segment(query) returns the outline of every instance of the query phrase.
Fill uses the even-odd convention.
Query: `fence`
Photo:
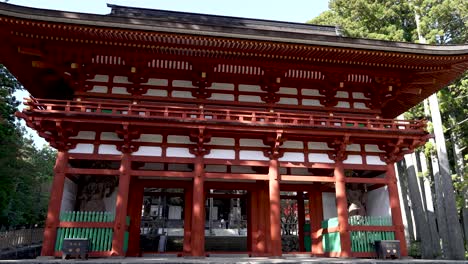
[[[43,239],[44,228],[31,228],[29,229],[23,229],[7,231],[0,232],[0,250],[15,248],[41,243]]]
[[[95,227],[62,227],[58,228],[55,249],[57,251],[61,251],[63,240],[67,238],[87,238],[90,243],[90,251],[110,251],[112,248],[112,242],[113,230],[111,226],[107,227],[97,227],[98,225]],[[110,223],[114,221],[114,214],[107,212],[81,212],[62,212],[60,218],[60,222],[85,223]]]
[[[374,241],[379,240],[395,240],[394,232],[388,231],[351,231],[351,248],[352,252],[374,252]],[[352,226],[392,226],[391,217],[373,216],[353,216],[349,218],[349,224]]]

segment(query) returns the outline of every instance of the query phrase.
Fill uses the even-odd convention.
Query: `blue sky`
[[[108,14],[111,9],[107,7],[106,3],[138,7],[179,11],[209,14],[264,19],[303,23],[328,9],[328,0],[237,0],[233,1],[221,0],[135,0],[131,1],[127,0],[82,0],[78,1],[74,0],[9,0],[10,4],[27,6],[39,8],[78,12],[101,14]],[[33,136],[36,145],[39,147],[47,143],[34,132],[28,128],[29,133]],[[28,96],[27,91],[22,91],[16,94],[17,98],[21,99]]]

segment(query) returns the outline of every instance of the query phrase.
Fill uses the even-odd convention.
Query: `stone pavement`
[[[462,261],[432,260],[420,260],[412,259],[390,260],[360,259],[319,258],[300,256],[285,256],[281,258],[266,258],[264,257],[252,258],[236,255],[220,255],[215,257],[199,258],[179,258],[171,256],[157,256],[137,258],[120,258],[100,259],[78,260],[44,259],[18,260],[0,260],[0,264],[17,264],[21,263],[30,264],[50,264],[54,263],[77,264],[138,264],[161,263],[167,263],[174,264],[178,263],[183,264],[233,264],[235,263],[252,264],[275,263],[273,264],[285,263],[289,264],[296,263],[310,263],[317,264],[321,263],[344,264],[367,264],[376,263],[395,264],[412,263],[416,264],[457,263],[468,263],[468,260]]]

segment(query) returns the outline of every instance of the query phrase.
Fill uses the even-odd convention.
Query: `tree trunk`
[[[463,154],[458,141],[459,139],[455,133],[456,132],[452,132],[451,137],[453,144],[453,149],[455,161],[455,167],[457,175],[462,183],[465,181],[464,174],[465,169],[464,164]],[[468,189],[462,189],[462,206],[460,214],[461,214],[462,225],[464,232],[465,245],[468,251]]]
[[[406,225],[407,229],[406,230],[408,241],[407,241],[408,246],[412,241],[415,241],[415,234],[411,214],[412,216],[411,211],[409,205],[408,196],[407,179],[404,167],[405,167],[404,162],[404,160],[403,160],[396,163],[398,175],[398,179],[401,197],[401,208],[404,208],[404,220],[406,220]]]
[[[428,223],[423,208],[420,191],[419,190],[418,181],[414,164],[412,154],[410,155],[405,155],[405,159],[407,170],[407,177],[410,197],[415,219],[416,226],[419,231],[421,246],[421,254],[422,258],[427,259],[433,258],[432,241],[430,232],[428,232],[424,229],[428,227]]]
[[[420,164],[421,172],[423,174],[422,181],[422,186],[424,190],[425,199],[425,207],[426,215],[428,223],[432,241],[432,249],[434,253],[434,256],[440,256],[441,254],[440,242],[440,238],[439,234],[437,230],[436,217],[434,210],[432,190],[431,188],[430,177],[428,169],[427,162],[426,158],[423,152],[418,152],[417,156]]]
[[[435,182],[439,182],[441,187],[438,198],[443,198],[443,206],[445,209],[445,214],[449,241],[449,249],[447,257],[451,259],[464,259],[464,245],[462,232],[459,221],[458,213],[456,207],[454,190],[450,172],[449,162],[448,160],[442,123],[438,102],[437,95],[434,94],[429,97],[429,103],[431,111],[433,125],[436,142],[437,154],[439,159],[440,171],[439,175],[435,175]]]

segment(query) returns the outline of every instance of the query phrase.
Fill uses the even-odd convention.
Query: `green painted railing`
[[[351,239],[351,248],[352,252],[375,252],[374,245],[374,241],[379,240],[395,240],[394,232],[388,231],[350,231]],[[392,226],[392,222],[391,217],[373,216],[353,216],[348,219],[350,226]]]
[[[112,244],[113,228],[88,228],[68,227],[64,228],[58,228],[55,249],[57,251],[61,251],[63,240],[67,238],[87,238],[90,242],[90,251],[110,251],[112,248]],[[62,212],[60,216],[60,222],[113,222],[115,215],[109,212],[92,212],[70,211],[68,212]]]
[[[388,231],[350,231],[351,239],[351,248],[352,252],[374,252],[374,241],[379,240],[395,240],[394,232]],[[392,226],[392,222],[391,217],[375,216],[351,216],[348,220],[350,226]],[[330,232],[322,235],[322,244],[324,252],[340,252],[341,248],[339,232]],[[338,218],[331,218],[326,220],[322,221],[322,228],[338,227]]]

